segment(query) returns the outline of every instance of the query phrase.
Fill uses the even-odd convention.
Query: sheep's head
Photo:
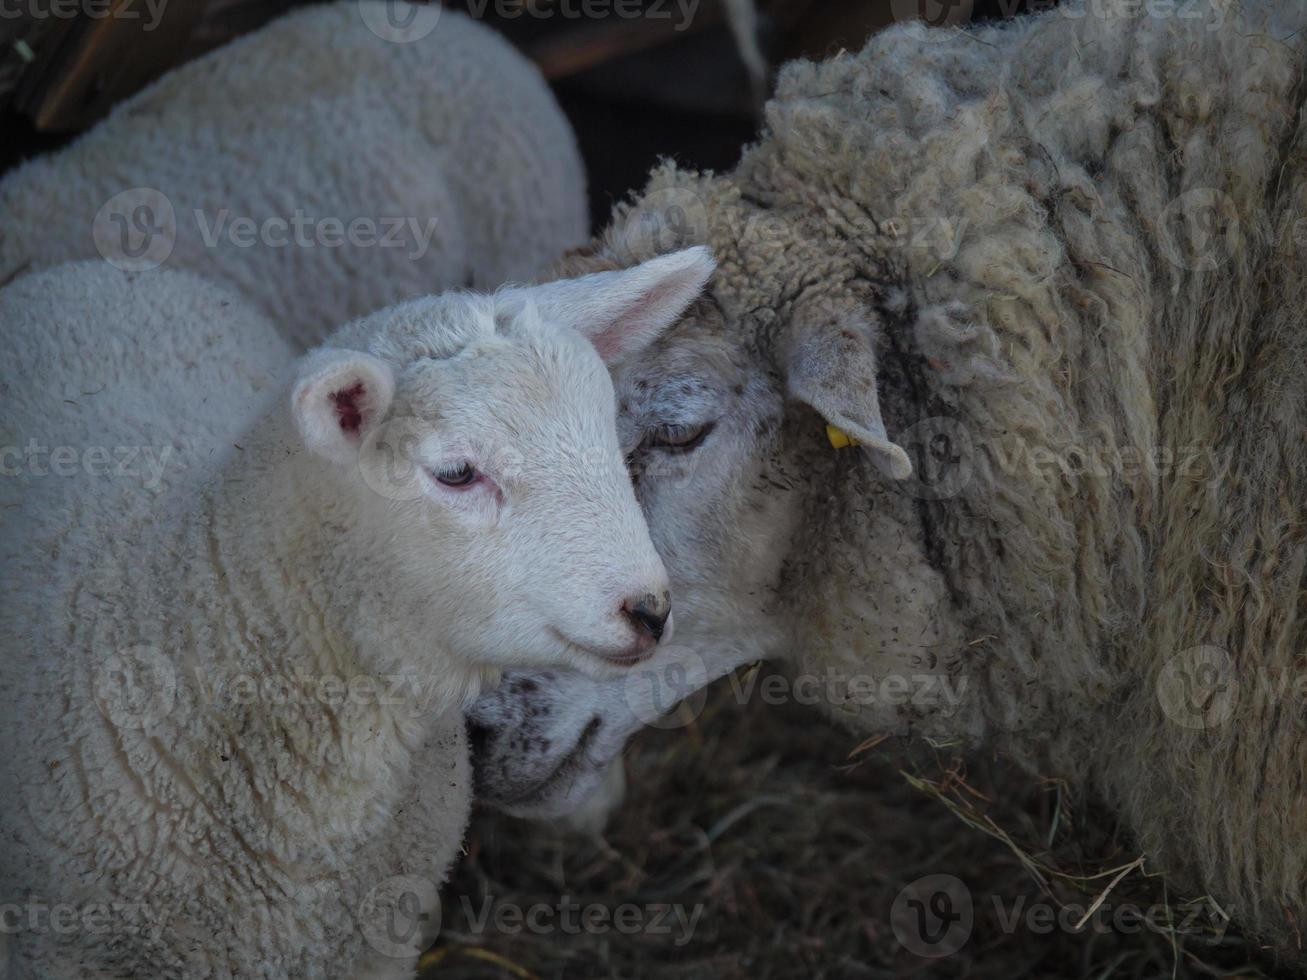
[[[877,347],[882,341],[877,296],[889,287],[859,282],[834,251],[788,224],[758,227],[757,209],[734,200],[711,200],[723,182],[692,183],[692,201],[708,200],[713,212],[705,234],[720,262],[709,287],[670,330],[642,354],[614,366],[619,436],[656,545],[667,563],[678,598],[680,637],[697,645],[751,637],[759,657],[789,652],[798,641],[791,628],[796,610],[784,595],[802,591],[786,576],[803,575],[805,562],[829,559],[832,548],[810,536],[824,524],[814,509],[848,480],[851,467],[870,492],[901,498],[894,485],[913,473],[909,456],[887,435],[878,383]],[[655,191],[626,210],[619,210],[614,225],[594,247],[565,261],[568,271],[622,268],[658,249],[639,234]],[[850,439],[856,446],[839,454],[831,440]]]
[[[713,269],[706,249],[691,249],[625,270],[486,295],[454,294],[412,301],[352,323],[303,360],[292,394],[292,413],[300,440],[319,458],[314,477],[327,483],[326,532],[346,536],[340,561],[352,561],[361,603],[376,593],[385,603],[376,619],[387,618],[403,633],[481,665],[562,664],[600,675],[645,658],[670,625],[668,580],[634,497],[615,429],[613,388],[605,364],[642,351],[683,311]]]
[[[789,658],[798,672],[819,675],[833,711],[859,711],[861,727],[902,731],[909,726],[951,725],[952,703],[853,700],[852,682],[936,677],[954,669],[963,646],[943,581],[927,559],[918,519],[924,485],[903,448],[886,435],[918,421],[900,359],[876,362],[903,323],[902,289],[890,262],[876,278],[853,266],[847,246],[740,199],[729,179],[697,177],[661,170],[642,199],[617,211],[613,225],[592,247],[565,260],[566,272],[620,269],[686,241],[710,243],[719,264],[706,290],[657,342],[614,367],[619,436],[652,537],[667,566],[677,598],[677,637],[650,662],[624,679],[599,682],[555,672],[517,676],[470,710],[480,797],[520,816],[566,815],[600,783],[628,737],[694,690],[743,662],[769,657]],[[844,449],[833,445],[830,433],[855,441]],[[824,684],[833,667],[835,687]]]

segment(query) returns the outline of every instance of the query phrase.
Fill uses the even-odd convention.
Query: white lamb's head
[[[376,595],[397,636],[439,630],[425,642],[477,665],[565,665],[601,676],[642,659],[671,627],[668,579],[635,499],[615,428],[615,396],[606,365],[644,350],[696,296],[714,266],[707,250],[695,247],[624,270],[487,294],[449,294],[412,301],[352,323],[302,361],[292,393],[292,414],[298,435],[317,461],[312,478],[329,486],[321,518],[365,605]],[[381,637],[360,637],[360,643],[383,645]]]

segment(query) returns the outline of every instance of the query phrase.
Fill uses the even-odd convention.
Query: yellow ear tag
[[[851,446],[858,446],[857,442],[849,436],[842,430],[835,426],[827,424],[825,431],[831,446],[836,449],[845,448]]]

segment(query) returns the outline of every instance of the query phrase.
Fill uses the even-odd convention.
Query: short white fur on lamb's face
[[[382,590],[398,609],[416,608],[444,624],[440,647],[467,661],[491,665],[561,663],[600,677],[645,658],[671,630],[669,581],[635,498],[615,428],[614,387],[596,348],[614,361],[640,350],[670,323],[712,269],[705,250],[699,248],[629,270],[481,296],[455,294],[407,304],[386,313],[383,326],[365,319],[355,332],[374,333],[369,352],[324,348],[305,357],[291,403],[304,443],[319,454],[366,535],[385,543],[359,587]]]

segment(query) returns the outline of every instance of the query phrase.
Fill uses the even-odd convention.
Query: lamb
[[[1210,896],[1263,943],[1297,957],[1296,925],[1307,919],[1307,758],[1295,698],[1307,654],[1304,616],[1307,389],[1307,269],[1297,219],[1307,207],[1307,8],[1260,0],[1235,6],[1071,4],[1005,25],[936,31],[908,23],[873,37],[859,54],[785,67],[762,136],[731,173],[713,177],[664,165],[569,272],[623,266],[678,243],[710,243],[720,264],[706,294],[646,356],[619,367],[620,430],[650,527],[678,594],[678,642],[662,677],[597,683],[561,673],[513,675],[474,709],[481,792],[522,814],[567,810],[605,779],[610,760],[678,678],[692,686],[757,657],[784,658],[796,674],[819,677],[827,712],[858,732],[891,732],[1004,750],[1042,773],[1097,792],[1117,809],[1152,869],[1167,871],[1176,889]],[[549,750],[528,755],[508,746],[500,725],[531,719],[512,734]]]
[[[102,256],[126,269],[141,271],[166,263],[225,284],[254,303],[302,350],[342,322],[398,301],[454,287],[493,288],[503,282],[528,280],[589,234],[583,168],[570,127],[537,70],[496,32],[439,5],[412,6],[390,0],[342,0],[300,10],[176,70],[116,108],[108,118],[61,152],[28,162],[0,180],[0,283],[49,264]]]
[[[409,976],[438,919],[436,889],[461,841],[470,784],[461,709],[506,666],[555,664],[605,677],[646,657],[670,623],[666,573],[650,541],[617,446],[613,389],[603,362],[637,354],[681,313],[712,271],[711,257],[697,247],[626,270],[483,295],[456,293],[408,301],[349,324],[292,366],[288,398],[276,380],[291,351],[261,315],[224,290],[179,270],[127,273],[95,260],[26,275],[0,292],[11,359],[0,385],[5,480],[0,481],[1,683],[7,707],[0,742],[0,904],[5,908],[11,977]],[[126,450],[146,448],[135,472],[110,467]],[[68,915],[94,917],[97,928],[65,928]]]

